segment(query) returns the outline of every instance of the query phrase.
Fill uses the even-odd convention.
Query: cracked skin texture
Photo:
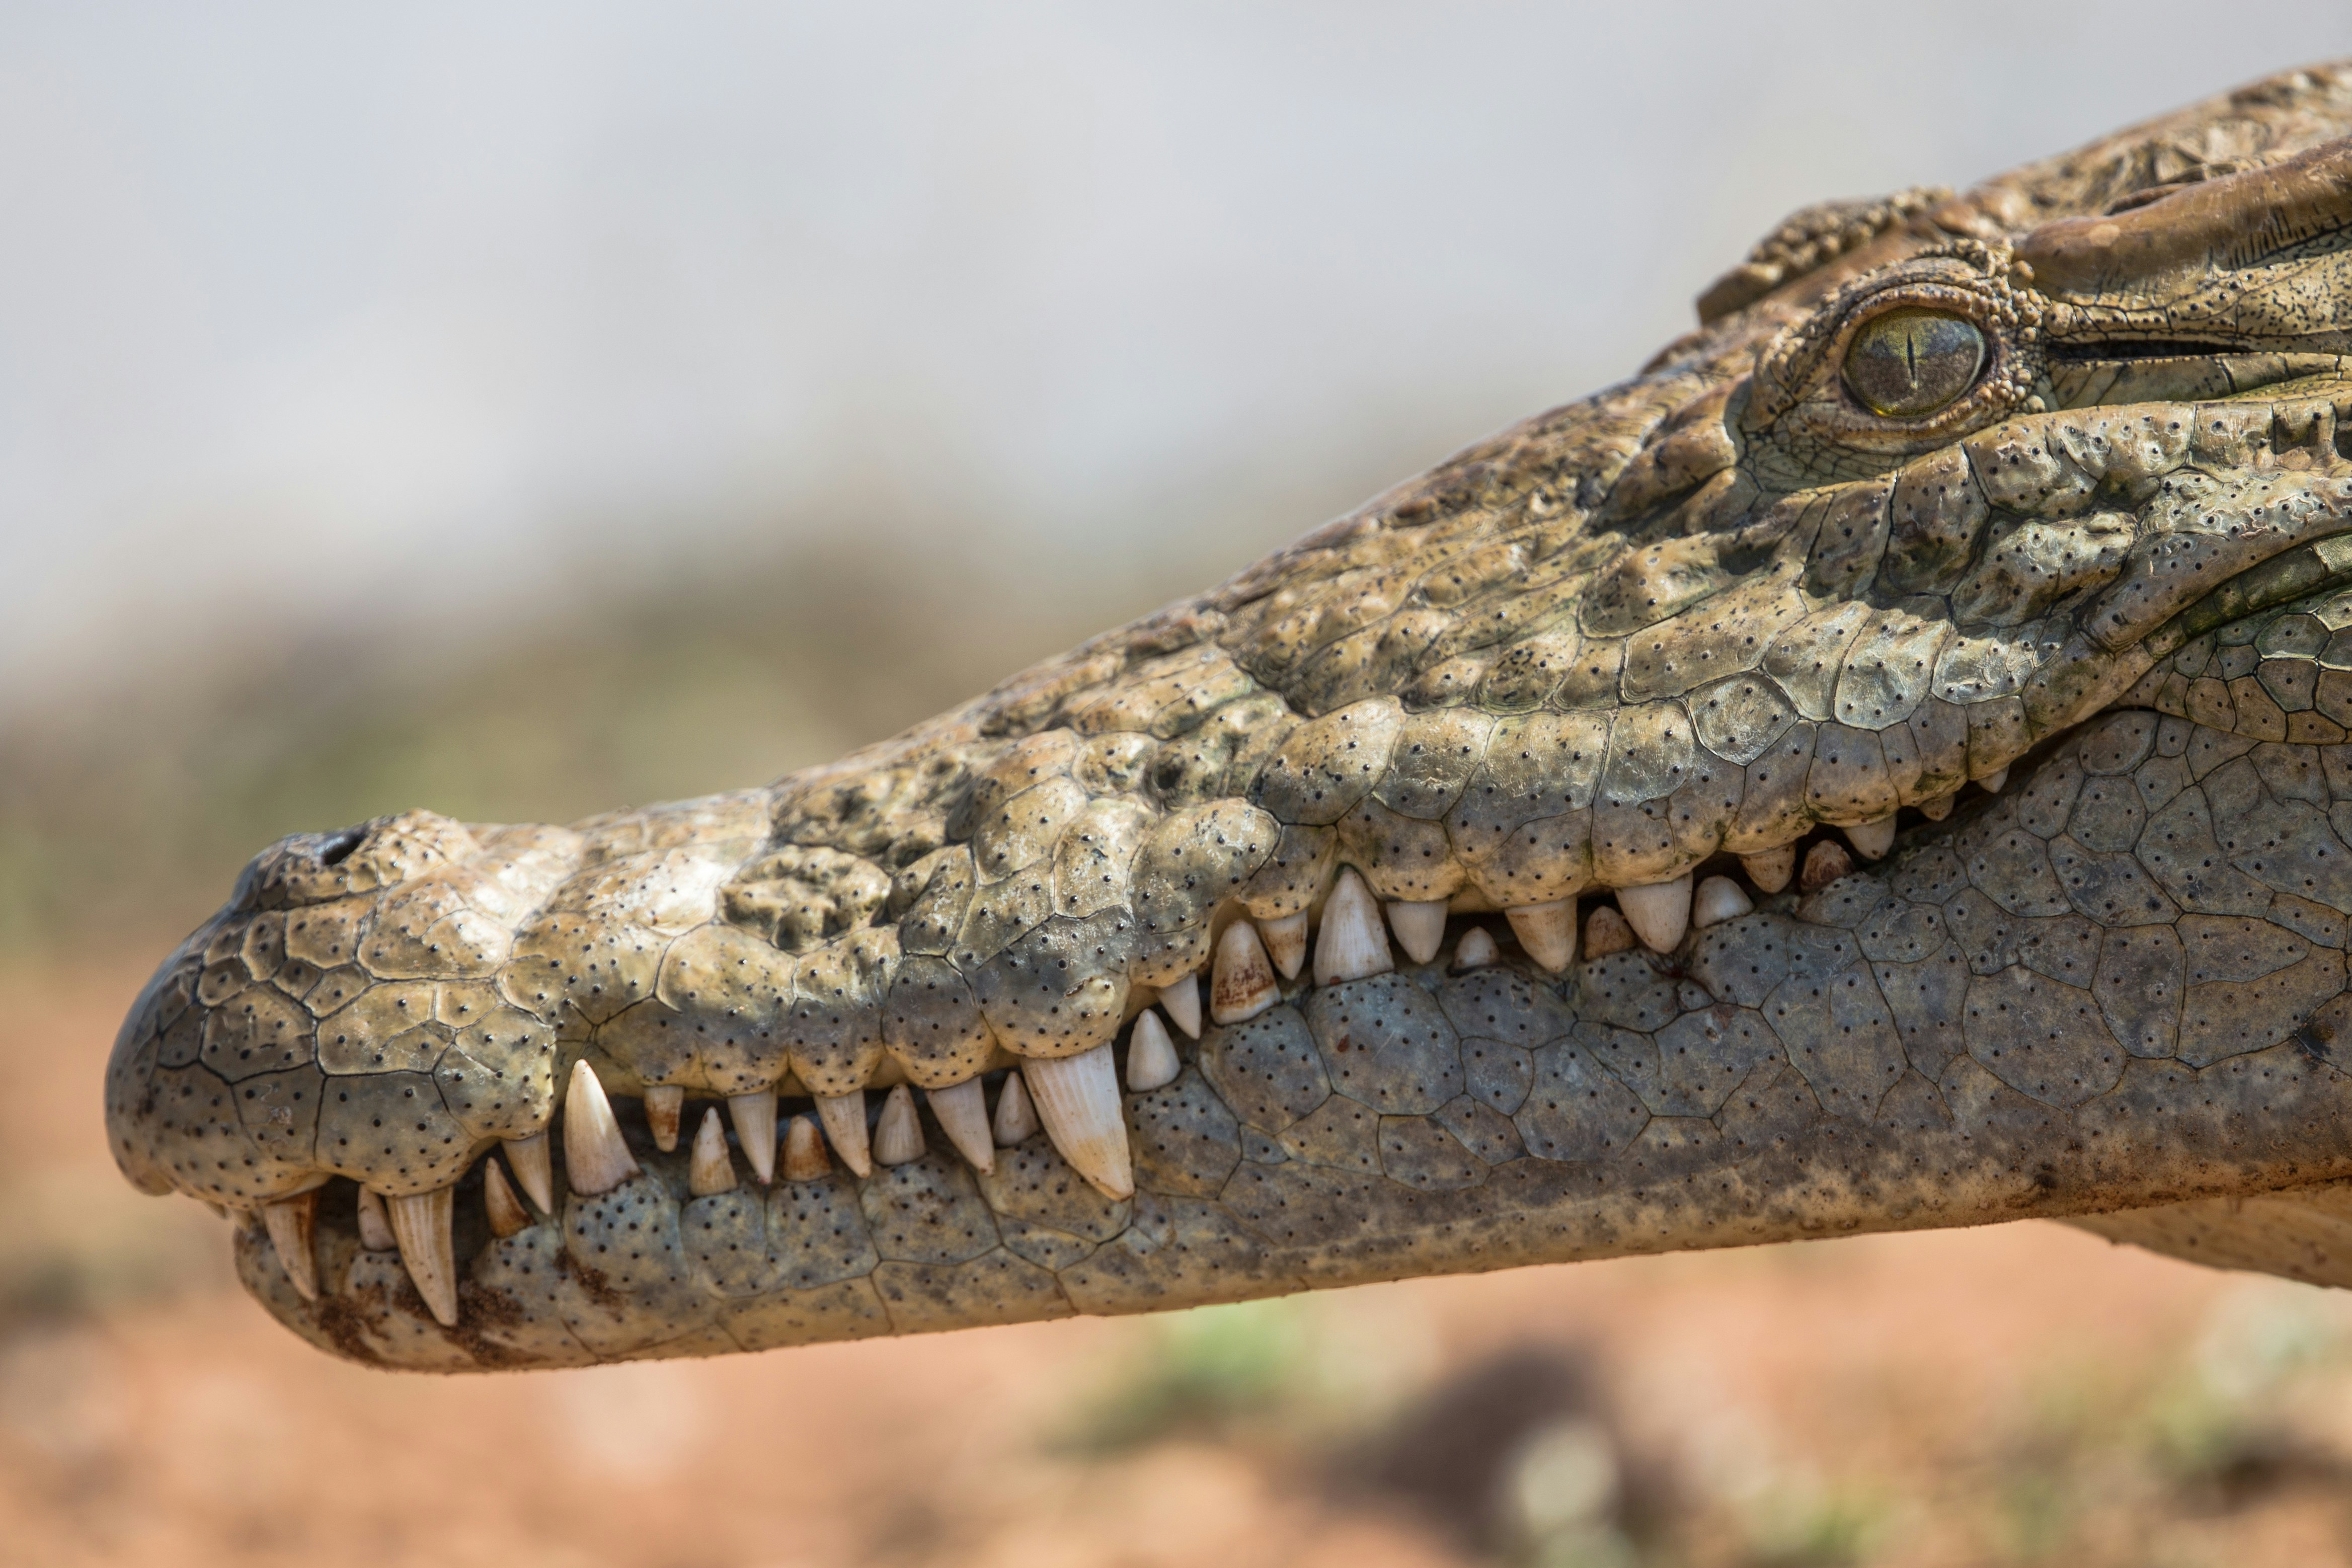
[[[383,1365],[453,1371],[709,1353],[1070,1315],[1139,1311],[1409,1276],[1874,1230],[2056,1216],[2188,1257],[2352,1285],[2352,998],[2345,979],[2352,878],[2352,66],[2286,73],[1978,186],[1801,212],[1700,300],[1701,324],[1629,381],[1507,429],[1203,594],[1084,645],[898,738],[763,788],[552,826],[469,826],[422,811],[280,842],[250,863],[226,908],[164,962],[124,1023],[107,1078],[110,1140],[131,1181],[236,1209],[239,1273],[271,1313],[326,1349]],[[705,1101],[774,1089],[785,1106],[902,1081],[927,1090],[1126,1042],[1153,992],[1202,969],[1227,922],[1316,914],[1344,866],[1387,900],[1448,903],[1451,943],[1474,923],[1504,940],[1499,963],[1457,973],[1442,961],[1324,986],[1287,982],[1279,1005],[1186,1042],[1174,1081],[1122,1098],[1136,1190],[1107,1197],[1038,1132],[976,1172],[929,1117],[919,1159],[699,1195],[638,1111],[648,1089]],[[1901,813],[1891,856],[1683,938],[1545,972],[1492,911],[1646,886]],[[559,1085],[585,1058],[613,1097],[639,1174],[592,1197],[568,1190],[558,1137],[554,1211],[502,1237],[484,1220],[485,1155],[559,1123]],[[1962,390],[1926,409],[1865,402],[1856,356],[1893,310],[1924,311],[1979,345]],[[362,1246],[359,1185],[393,1198],[454,1187],[457,1323],[436,1323],[395,1251]],[[257,1215],[315,1192],[317,1300],[298,1293]]]

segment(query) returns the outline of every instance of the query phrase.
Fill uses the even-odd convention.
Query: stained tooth
[[[508,1238],[529,1227],[534,1222],[508,1182],[497,1159],[493,1158],[486,1163],[484,1194],[488,1222],[494,1237],[499,1239]]]
[[[564,1108],[563,1131],[568,1182],[573,1193],[585,1196],[607,1193],[639,1173],[639,1168],[627,1149],[599,1079],[584,1058],[576,1062],[568,1086]]]
[[[1832,840],[1824,839],[1816,843],[1807,854],[1800,879],[1801,891],[1811,893],[1853,872],[1853,863],[1846,849]]]
[[[1171,1039],[1155,1014],[1148,1010],[1137,1016],[1129,1037],[1127,1079],[1129,1089],[1139,1092],[1154,1090],[1174,1080],[1181,1071],[1181,1062]]]
[[[1584,944],[1587,960],[1594,960],[1628,951],[1639,944],[1633,928],[1620,911],[1612,906],[1603,905],[1597,908],[1587,921]]]
[[[1758,889],[1766,894],[1776,893],[1786,888],[1796,871],[1796,847],[1793,842],[1776,848],[1741,857],[1742,869]]]
[[[411,1281],[436,1321],[446,1328],[457,1322],[457,1278],[452,1227],[455,1190],[454,1186],[387,1199],[391,1226]],[[610,1121],[609,1106],[604,1107],[605,1118]],[[572,1155],[567,1141],[567,1161]]]
[[[1190,1038],[1198,1039],[1201,1032],[1202,1016],[1198,973],[1185,975],[1160,993],[1159,1003],[1168,1018]]]
[[[1308,912],[1303,910],[1287,916],[1260,922],[1260,933],[1274,963],[1283,978],[1295,980],[1306,960],[1308,936]]]
[[[1473,926],[1467,930],[1457,943],[1452,967],[1457,971],[1466,971],[1494,965],[1499,959],[1497,944],[1489,931],[1482,926]]]
[[[1447,900],[1425,901],[1390,900],[1385,907],[1389,922],[1397,941],[1414,963],[1432,963],[1442,945],[1446,919]]]
[[[266,1230],[285,1270],[298,1293],[308,1301],[317,1300],[317,1270],[312,1241],[319,1192],[315,1188],[288,1199],[266,1205],[261,1212]]]
[[[1689,926],[1693,878],[1687,873],[1673,881],[1639,888],[1621,889],[1618,893],[1619,908],[1641,941],[1654,952],[1668,952],[1679,945]]]
[[[1022,1074],[1015,1071],[1007,1075],[995,1110],[992,1127],[993,1141],[998,1147],[1015,1147],[1039,1131],[1039,1123]]]
[[[1949,816],[1955,803],[1957,791],[1951,791],[1918,803],[1918,808],[1924,816],[1932,821],[1942,821]]]
[[[1892,847],[1896,830],[1895,814],[1891,814],[1874,822],[1844,827],[1844,834],[1852,847],[1866,859],[1874,861],[1883,858]]]
[[[1070,1165],[1099,1190],[1115,1200],[1129,1198],[1134,1193],[1130,1159],[1112,1047],[1107,1044],[1069,1058],[1024,1059],[1021,1068],[1048,1136]]]
[[[554,1210],[550,1139],[546,1131],[530,1137],[505,1142],[505,1152],[518,1183],[541,1214],[552,1214]]]
[[[873,1160],[885,1167],[904,1164],[922,1157],[927,1149],[909,1087],[903,1083],[890,1089],[875,1127],[872,1146]]]
[[[396,1247],[396,1239],[392,1230],[382,1196],[370,1189],[362,1186],[359,1192],[357,1209],[358,1230],[363,1248],[373,1251],[391,1250]]]
[[[1737,882],[1728,877],[1714,876],[1700,881],[1693,899],[1691,916],[1693,926],[1702,929],[1752,912],[1754,904]]]
[[[740,1144],[744,1149],[758,1181],[764,1185],[773,1180],[777,1142],[777,1094],[772,1089],[729,1097],[727,1108]]]
[[[993,1173],[994,1152],[982,1079],[976,1076],[957,1084],[927,1091],[927,1100],[945,1132],[966,1162],[982,1173]]]
[[[841,1095],[814,1097],[825,1132],[835,1151],[854,1173],[862,1178],[871,1174],[865,1091],[860,1089]]]
[[[1255,926],[1247,920],[1235,920],[1219,939],[1213,964],[1209,1010],[1212,1020],[1221,1026],[1243,1022],[1266,1010],[1278,1001],[1280,994],[1274,971]]]
[[[677,1145],[685,1092],[682,1087],[664,1085],[646,1088],[643,1097],[645,1113],[657,1148],[664,1152],[674,1152]]]
[[[733,1190],[739,1184],[728,1149],[725,1130],[715,1107],[707,1109],[691,1145],[688,1175],[688,1189],[695,1197],[708,1196]]]
[[[783,1173],[786,1181],[797,1183],[818,1179],[827,1174],[831,1167],[817,1124],[805,1115],[791,1118],[784,1138],[783,1155]]]
[[[1992,773],[1979,778],[1976,781],[1987,793],[1999,794],[2004,786],[2011,769],[2005,765]]]
[[[1575,961],[1577,945],[1576,900],[1570,899],[1507,909],[1507,920],[1524,952],[1543,968],[1554,973],[1563,972]]]
[[[1313,975],[1316,985],[1325,986],[1388,973],[1394,969],[1386,931],[1376,901],[1360,876],[1351,868],[1343,870],[1325,906],[1314,955]]]

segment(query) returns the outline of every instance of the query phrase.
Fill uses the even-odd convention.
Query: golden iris
[[[1974,384],[1986,358],[1986,344],[1978,326],[1962,317],[1936,310],[1906,307],[1891,310],[1867,322],[1855,334],[1846,354],[1843,377],[1856,398],[1875,413],[1888,418],[1914,418],[1931,414],[1953,403]]]

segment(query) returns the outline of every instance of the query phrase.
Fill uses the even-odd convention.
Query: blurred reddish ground
[[[225,1227],[192,1202],[139,1198],[114,1175],[100,1138],[99,1082],[107,1044],[135,973],[13,969],[0,1032],[0,1561],[50,1564],[1015,1564],[1739,1563],[2352,1563],[2352,1318],[2331,1294],[2175,1264],[2046,1224],[1596,1264],[1364,1289],[1172,1320],[1092,1321],[583,1373],[441,1379],[371,1373],[324,1358],[277,1328],[228,1281]],[[1567,1394],[1530,1426],[1482,1436],[1475,1370],[1501,1355],[1565,1369]],[[1486,1442],[1496,1457],[1435,1488],[1418,1485]]]

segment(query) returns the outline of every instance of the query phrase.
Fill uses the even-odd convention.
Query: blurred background
[[[0,6],[0,1555],[41,1563],[1325,1563],[1752,1564],[2352,1562],[2352,1315],[2329,1294],[2188,1268],[2045,1226],[1532,1270],[1130,1321],[1054,1325],[702,1363],[454,1382],[362,1373],[302,1349],[234,1291],[223,1227],[193,1203],[139,1199],[114,1176],[99,1135],[99,1074],[116,1019],[149,968],[268,840],[414,805],[478,819],[543,819],[758,782],[895,731],[1038,657],[1205,584],[1497,426],[1623,375],[1691,321],[1689,300],[1789,210],[1818,199],[1970,180],[2273,69],[2352,49],[2352,13],[2242,4],[1240,5],[48,5]]]

